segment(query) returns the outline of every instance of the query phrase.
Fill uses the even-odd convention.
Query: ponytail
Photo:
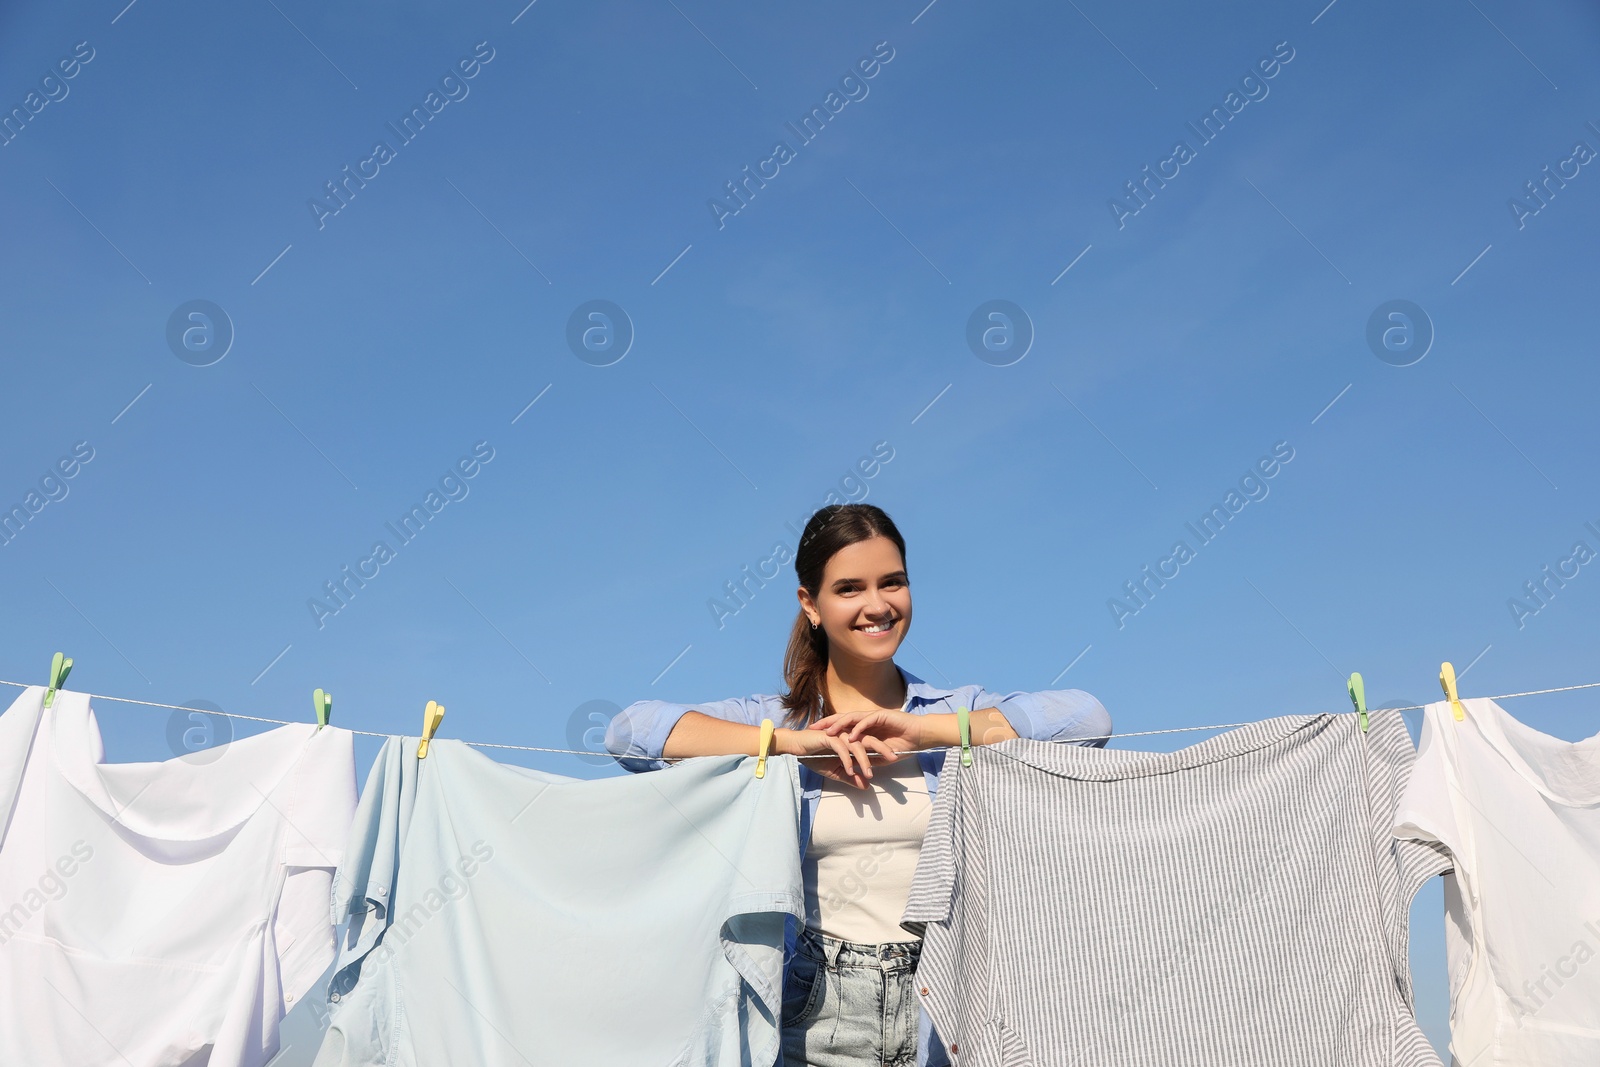
[[[826,685],[828,646],[826,634],[820,626],[813,628],[805,612],[800,610],[792,627],[784,659],[784,679],[790,691],[780,700],[788,713],[783,724],[789,729],[802,729],[816,718],[832,713]]]

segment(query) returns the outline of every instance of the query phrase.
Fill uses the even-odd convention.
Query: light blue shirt
[[[1110,717],[1100,702],[1085,691],[1073,689],[995,695],[974,684],[946,690],[929,684],[896,665],[906,683],[906,700],[903,710],[912,714],[954,714],[961,706],[973,711],[997,707],[1018,736],[1043,741],[1074,740],[1088,746],[1102,747],[1111,733]],[[624,768],[637,772],[671,766],[661,756],[667,737],[684,713],[691,710],[730,721],[755,725],[768,718],[781,727],[787,714],[778,696],[764,694],[687,705],[658,700],[635,701],[614,717],[606,732],[606,747]],[[804,855],[825,779],[801,760],[798,777],[801,799],[799,848]],[[925,1008],[919,1022],[918,1067],[944,1067],[948,1062]],[[916,753],[931,798],[937,795],[937,781],[949,749]],[[793,954],[799,922],[792,922],[786,932],[786,954]]]
[[[369,775],[334,884],[334,922],[349,921],[328,993],[329,1025],[315,1067],[438,1067],[445,1064],[518,1065],[769,1067],[779,1058],[785,927],[803,914],[798,853],[798,761],[789,756],[769,757],[763,778],[754,777],[756,758],[731,755],[685,761],[660,774],[583,781],[498,763],[460,741],[434,739],[422,761],[414,737],[390,737]]]

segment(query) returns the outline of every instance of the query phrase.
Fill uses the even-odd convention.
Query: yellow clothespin
[[[1358,672],[1350,674],[1347,685],[1348,691],[1358,717],[1359,726],[1363,733],[1368,731],[1369,722],[1364,693],[1364,683],[1362,675]]]
[[[313,700],[319,730],[328,724],[331,718],[331,695],[319,688],[314,691]]]
[[[957,713],[961,752],[960,757],[961,767],[972,766],[972,757],[970,741],[970,710],[964,706],[958,708]]]
[[[431,699],[427,704],[425,709],[423,730],[417,754],[419,760],[426,757],[430,740],[432,739],[445,714],[445,708]]]
[[[1452,664],[1448,662],[1441,663],[1439,679],[1446,696],[1452,707],[1454,719],[1459,722],[1464,720],[1464,708],[1459,698],[1456,674]]]
[[[43,700],[43,706],[47,708],[52,706],[55,694],[63,685],[73,665],[73,660],[59,651],[53,654],[48,688]]]
[[[772,719],[765,719],[761,722],[757,761],[754,773],[755,778],[764,778],[767,757],[771,749],[774,736],[774,725]]]

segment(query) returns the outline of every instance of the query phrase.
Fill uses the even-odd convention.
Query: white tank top
[[[891,764],[877,766],[866,790],[825,778],[803,865],[808,927],[828,936],[865,945],[918,939],[900,926],[932,804],[918,758],[908,755]]]

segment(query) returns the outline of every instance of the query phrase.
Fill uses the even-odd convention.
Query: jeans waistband
[[[804,953],[834,969],[849,967],[868,967],[874,969],[895,969],[916,967],[923,943],[917,940],[874,944],[845,941],[823,935],[809,928],[801,930],[797,944],[797,951]]]

